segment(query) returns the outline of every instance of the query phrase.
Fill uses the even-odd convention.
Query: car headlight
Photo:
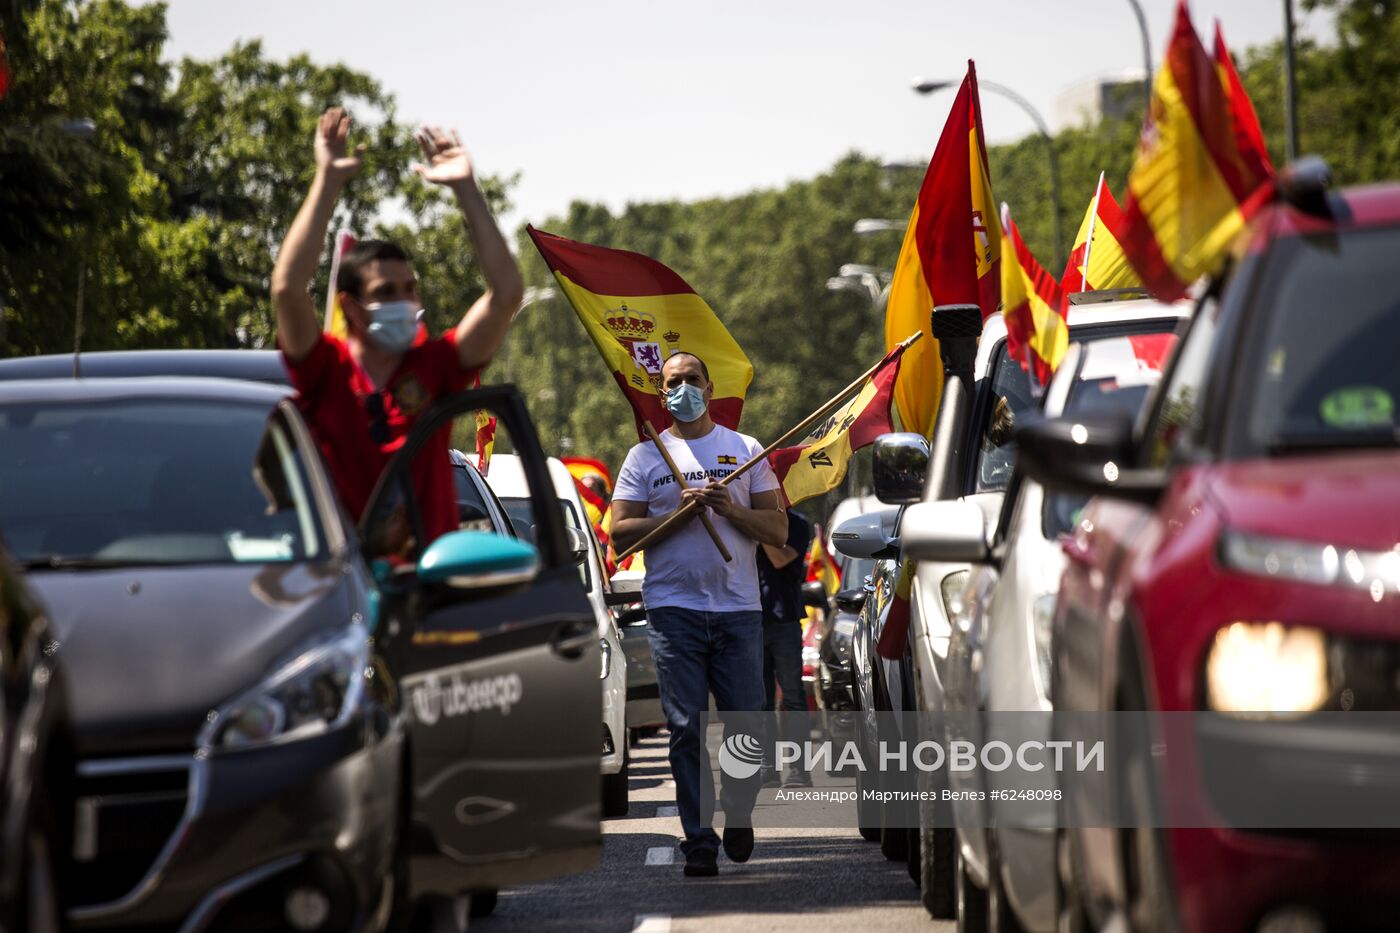
[[[1040,682],[1040,692],[1043,697],[1050,699],[1052,652],[1052,627],[1058,594],[1043,594],[1032,603],[1031,620],[1031,634]]]
[[[363,696],[368,666],[368,634],[363,626],[355,623],[327,640],[302,649],[256,687],[213,713],[197,738],[201,749],[236,748],[318,735],[347,721]]]
[[[963,616],[970,614],[972,602],[966,598],[965,590],[970,574],[966,569],[947,575],[941,583],[941,592],[950,626],[958,624],[960,619],[964,627],[970,622],[970,618],[964,620]]]
[[[600,638],[600,679],[606,679],[610,671],[612,650],[610,645],[606,638]]]
[[[1208,654],[1206,666],[1207,705],[1210,709],[1236,715],[1261,717],[1299,715],[1320,709],[1329,698],[1326,636],[1320,629],[1303,626],[1286,626],[1278,622],[1234,622],[1217,632]]]
[[[1321,543],[1269,537],[1230,530],[1221,533],[1219,548],[1220,562],[1227,568],[1257,576],[1323,585],[1333,585],[1370,591],[1377,602],[1385,592],[1400,589],[1400,550],[1395,549],[1377,552],[1360,550]]]

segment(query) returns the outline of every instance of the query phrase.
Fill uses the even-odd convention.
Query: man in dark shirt
[[[808,735],[807,703],[802,680],[802,623],[804,612],[801,589],[804,578],[804,557],[809,550],[812,537],[811,526],[799,512],[788,508],[788,531],[786,544],[780,547],[764,544],[759,546],[757,559],[764,628],[764,678],[767,712],[775,709],[775,681],[782,694],[782,734],[785,741],[802,742]],[[791,765],[785,779],[780,780],[773,762],[765,762],[764,786],[811,786],[811,780],[801,760]],[[764,746],[771,751],[775,742],[771,741]]]

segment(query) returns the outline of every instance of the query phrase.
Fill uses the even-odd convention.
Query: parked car
[[[852,667],[853,641],[857,618],[865,598],[864,582],[874,569],[874,560],[853,558],[837,553],[836,561],[842,587],[826,605],[819,649],[815,691],[819,706],[833,714],[857,709],[856,690]],[[873,496],[844,498],[833,511],[827,526],[827,543],[829,547],[831,531],[848,518],[885,507]]]
[[[627,670],[626,726],[634,741],[653,734],[667,724],[661,704],[656,670],[650,647],[646,614],[642,599],[643,570],[619,570],[610,579],[611,601],[618,610],[617,621],[621,635]]]
[[[207,350],[166,350],[90,351],[76,355],[67,353],[0,359],[0,381],[63,378],[121,378],[162,376],[171,377],[184,376],[226,378],[280,385],[288,385],[288,377],[279,352],[274,350],[245,350],[241,349]]]
[[[0,846],[0,929],[44,933],[61,929],[68,885],[72,806],[72,737],[69,717],[67,673],[51,621],[7,553],[0,549]]]
[[[873,457],[876,494],[884,503],[902,505],[966,496],[989,516],[998,515],[1016,456],[1011,429],[1035,416],[1038,395],[1025,368],[1008,354],[1004,319],[997,314],[984,321],[972,306],[954,306],[933,312],[935,336],[945,320],[953,323],[939,343],[947,376],[931,443],[918,435],[894,434],[877,439]],[[947,711],[944,695],[950,633],[949,602],[959,599],[968,573],[968,563],[922,560],[912,581],[907,654],[898,667],[908,671],[909,710],[938,714]],[[985,863],[954,845],[953,816],[946,806],[922,805],[918,832],[908,845],[925,906],[935,918],[954,915],[956,863],[960,851],[974,879],[986,884]],[[1182,308],[1122,294],[1082,293],[1067,314],[1071,342],[1137,333],[1172,332],[1182,318]],[[845,552],[856,556],[894,547],[906,531],[902,517],[894,529],[870,526],[845,544]],[[925,790],[939,797],[946,788],[946,773],[938,772]]]
[[[1359,715],[1341,727],[1325,711],[1400,710],[1393,658],[1399,650],[1400,576],[1394,573],[1400,497],[1395,408],[1400,382],[1393,351],[1400,341],[1400,185],[1328,193],[1314,164],[1281,179],[1286,198],[1264,208],[1237,243],[1232,269],[1206,293],[1152,403],[1137,424],[1123,416],[1050,419],[1021,433],[1021,453],[1028,475],[1051,489],[1099,497],[1074,529],[1053,626],[1052,692],[1058,712],[1147,710],[1150,724],[1176,711],[1211,711],[1210,728],[1186,740],[1164,740],[1154,731],[1125,737],[1122,768],[1107,768],[1100,783],[1075,782],[1067,789],[1062,844],[1062,930],[1117,917],[1120,929],[1237,931],[1261,929],[1374,930],[1393,929],[1400,865],[1391,822],[1378,811],[1374,828],[1293,829],[1247,815],[1264,794],[1294,801],[1287,816],[1303,826],[1311,811],[1339,799],[1391,801],[1396,788],[1388,756],[1394,728]],[[1129,825],[1094,818],[1119,804],[1133,819]],[[1215,815],[1210,825],[1179,819],[1184,810]],[[1221,755],[1235,763],[1227,776],[1211,765]]]
[[[532,488],[548,489],[546,463],[517,392],[500,387],[466,393],[428,413],[387,470],[360,530],[347,525],[306,427],[285,388],[231,380],[127,378],[6,382],[0,393],[0,528],[51,613],[71,690],[75,791],[68,919],[76,927],[338,930],[372,928],[416,909],[435,922],[450,919],[461,891],[480,892],[472,911],[489,910],[496,887],[592,866],[599,855],[596,770],[588,765],[598,700],[596,632],[557,511],[539,514],[535,546],[487,532],[458,531],[421,548],[416,503],[405,472],[435,428],[478,407],[494,411],[525,460]],[[410,538],[387,551],[389,517],[407,515]]]
[[[609,586],[601,547],[587,520],[587,515],[570,471],[560,460],[551,456],[549,463],[554,498],[561,508],[575,547],[584,550],[579,556],[579,572],[596,621],[601,658],[602,710],[601,768],[602,776],[602,808],[604,817],[622,817],[628,813],[628,749],[630,745],[626,723],[627,673],[621,636],[609,604]],[[515,525],[518,534],[529,542],[534,536],[533,505],[520,459],[513,455],[496,455],[491,458],[486,480]]]
[[[969,562],[970,574],[959,600],[961,611],[951,618],[944,700],[950,740],[970,741],[980,748],[988,742],[1050,741],[1050,626],[1065,560],[1059,543],[1085,505],[1085,497],[1061,493],[1053,494],[1015,470],[999,512],[989,523],[982,509],[961,499],[912,505],[905,517],[905,551],[916,557]],[[1021,777],[980,770],[948,772],[958,844],[976,853],[987,865],[988,887],[978,887],[969,875],[957,877],[964,928],[1055,933],[1056,899],[1054,880],[1054,803],[1046,800],[1033,820],[1024,801],[1016,801],[1014,814],[999,820],[995,793],[1024,789]],[[1139,411],[1176,338],[1169,332],[1099,338],[1071,345],[1042,399],[1042,417],[1119,411],[1131,417]]]

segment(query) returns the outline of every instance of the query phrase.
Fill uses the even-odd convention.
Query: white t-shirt
[[[643,597],[647,608],[672,607],[714,612],[761,611],[754,541],[721,516],[712,513],[712,521],[734,560],[726,564],[699,519],[692,519],[665,540],[646,549]],[[690,488],[703,487],[711,479],[719,481],[762,452],[762,446],[752,438],[718,425],[707,436],[688,441],[666,431],[660,435]],[[647,517],[664,516],[680,505],[680,486],[651,441],[632,447],[621,467],[612,499],[648,504]],[[726,487],[733,503],[750,507],[752,495],[777,489],[780,483],[765,459]]]

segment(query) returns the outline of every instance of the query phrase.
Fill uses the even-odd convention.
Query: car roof
[[[1180,320],[1189,316],[1193,306],[1189,300],[1166,303],[1149,298],[1133,298],[1113,301],[1071,304],[1067,318],[1073,340],[1073,329],[1088,325],[1106,325],[1176,318]],[[980,379],[989,372],[993,352],[1007,333],[1003,315],[995,314],[984,320],[982,336],[979,340],[975,377]]]
[[[490,460],[486,480],[498,497],[529,498],[530,492],[519,456],[510,454],[493,454]],[[575,503],[581,509],[581,501],[571,473],[565,464],[556,457],[548,457],[549,469],[556,496]],[[475,463],[475,455],[467,455],[469,462]]]
[[[0,384],[0,402],[39,401],[83,402],[122,398],[167,398],[258,403],[270,406],[291,394],[290,387],[232,379],[163,376],[143,378],[83,379],[43,379],[7,381]]]
[[[1247,252],[1262,252],[1272,240],[1287,237],[1332,232],[1340,230],[1400,225],[1400,183],[1389,182],[1351,188],[1329,193],[1328,201],[1333,211],[1327,214],[1305,210],[1285,200],[1274,200],[1262,207],[1251,223],[1245,236],[1239,241]]]
[[[79,370],[81,378],[123,378],[165,376],[187,376],[247,380],[282,385],[288,384],[288,377],[279,352],[270,350],[149,350],[84,352],[79,357]],[[0,360],[0,380],[73,378],[74,354],[51,354]]]

